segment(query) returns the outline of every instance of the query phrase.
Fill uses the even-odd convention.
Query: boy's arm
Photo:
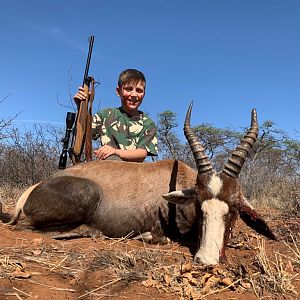
[[[118,155],[122,160],[127,161],[140,162],[144,161],[147,155],[147,151],[143,149],[137,149],[127,150],[119,149],[115,149],[116,151],[116,155]]]
[[[125,161],[140,162],[144,161],[147,155],[147,151],[144,149],[130,149],[132,150],[118,149],[114,148],[108,145],[105,145],[94,151],[94,153],[98,159],[103,160],[107,159],[108,157],[112,155],[116,155],[120,157],[121,159]]]

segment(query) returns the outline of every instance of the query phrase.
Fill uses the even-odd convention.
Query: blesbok
[[[156,162],[138,163],[114,161],[94,161],[79,164],[58,172],[49,178],[29,188],[20,198],[17,203],[15,214],[10,223],[14,224],[18,222],[19,217],[22,211],[36,228],[73,224],[77,225],[84,224],[97,228],[105,235],[109,237],[122,237],[132,232],[136,235],[149,232],[154,236],[166,236],[182,240],[187,239],[196,242],[197,249],[194,256],[194,261],[206,264],[216,264],[225,257],[225,248],[232,228],[238,215],[251,227],[268,238],[275,239],[274,235],[265,222],[252,207],[243,195],[239,178],[239,174],[246,158],[257,138],[258,130],[256,111],[252,109],[251,127],[220,172],[216,173],[195,134],[190,127],[190,119],[192,106],[190,105],[186,117],[184,128],[184,132],[193,153],[198,171],[196,171],[179,161],[173,160],[164,160]]]

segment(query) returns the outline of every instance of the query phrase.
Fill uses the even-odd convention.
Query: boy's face
[[[116,89],[117,95],[121,98],[122,108],[127,112],[132,114],[137,113],[138,113],[138,107],[140,106],[145,95],[145,84],[142,80],[133,81],[135,80],[128,82],[121,85],[121,87],[117,87]]]

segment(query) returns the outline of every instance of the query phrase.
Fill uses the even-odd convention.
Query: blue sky
[[[90,74],[102,83],[96,88],[95,109],[120,105],[115,93],[115,86],[119,72],[126,68],[137,68],[145,73],[147,80],[147,93],[142,107],[156,122],[158,113],[167,110],[176,112],[181,126],[189,101],[195,101],[191,124],[210,123],[217,127],[238,129],[250,123],[250,111],[254,106],[257,110],[260,123],[270,120],[299,140],[300,83],[300,0],[193,0],[154,0],[148,1],[126,0],[95,0],[75,1],[47,0],[7,1],[1,0],[0,25],[1,46],[0,99],[10,95],[0,106],[0,117],[6,118],[20,112],[14,125],[21,126],[35,122],[52,122],[64,125],[65,116],[71,103],[70,98],[82,82],[88,47],[88,37],[93,34],[95,38]]]

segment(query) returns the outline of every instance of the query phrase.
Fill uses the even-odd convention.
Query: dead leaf
[[[14,278],[27,279],[32,276],[31,275],[31,274],[27,272],[24,272],[20,270],[17,270],[12,273],[12,274]]]
[[[16,261],[15,264],[18,270],[22,270],[22,269],[26,268],[26,264],[23,262]]]
[[[169,273],[170,272],[167,266],[162,266],[162,268],[164,271],[165,272]]]
[[[159,291],[160,289],[165,290],[164,285],[160,283],[155,283],[154,281],[154,285]]]
[[[294,270],[291,260],[288,260],[287,264],[286,265],[286,270],[289,271],[293,272]]]
[[[142,282],[142,284],[143,286],[148,287],[154,287],[155,285],[155,281],[152,280],[152,279],[148,279]]]
[[[197,279],[195,278],[191,278],[193,279],[189,280],[190,284],[196,286],[198,286],[199,283]]]
[[[213,275],[213,276],[210,277],[206,282],[204,287],[202,291],[204,292],[202,293],[205,293],[209,291],[211,287],[215,285],[216,283],[220,282],[220,278],[217,277]]]
[[[189,282],[187,278],[183,278],[182,281],[184,285],[185,286],[189,286]]]
[[[203,275],[201,279],[201,285],[204,286],[206,282],[212,275],[213,274],[207,273]]]
[[[182,292],[182,288],[180,287],[175,286],[174,288],[173,286],[173,290],[178,293],[181,293]]]
[[[41,255],[42,251],[43,250],[34,250],[32,251],[33,255],[37,256]]]
[[[220,278],[219,278],[215,276],[212,276],[207,280],[206,285],[213,285],[219,282],[220,282]]]
[[[189,299],[192,298],[192,299],[195,298],[196,293],[194,289],[194,288],[189,285],[184,288],[185,295],[189,297]]]
[[[174,276],[179,276],[181,273],[180,269],[178,268],[180,267],[175,267],[173,273]]]
[[[192,269],[192,264],[190,263],[186,263],[188,264],[183,264],[181,267],[181,272],[182,274],[188,272]]]
[[[186,273],[182,275],[183,277],[187,278],[187,279],[189,283],[190,284],[195,286],[199,284],[198,280],[196,279],[198,278],[194,278],[192,273]]]
[[[171,277],[167,274],[166,273],[164,277],[165,282],[169,287],[171,282]]]
[[[73,277],[70,281],[69,279],[69,284],[71,285],[75,285],[77,282],[78,281],[74,278]]]
[[[241,286],[246,289],[250,289],[251,288],[251,284],[249,283],[241,282]]]
[[[231,285],[233,282],[230,278],[229,279],[228,277],[223,279],[222,278],[221,283],[227,286]]]
[[[181,275],[183,276],[181,277],[184,277],[188,279],[189,280],[191,280],[193,277],[191,273],[186,273]]]
[[[220,266],[215,266],[212,270],[212,274],[217,275],[222,275],[226,276],[227,272],[219,267]]]
[[[41,238],[37,238],[32,240],[32,245],[37,246],[38,246],[42,243],[43,239]]]
[[[43,274],[40,272],[34,272],[34,271],[30,273],[32,277],[33,276],[37,276]]]

